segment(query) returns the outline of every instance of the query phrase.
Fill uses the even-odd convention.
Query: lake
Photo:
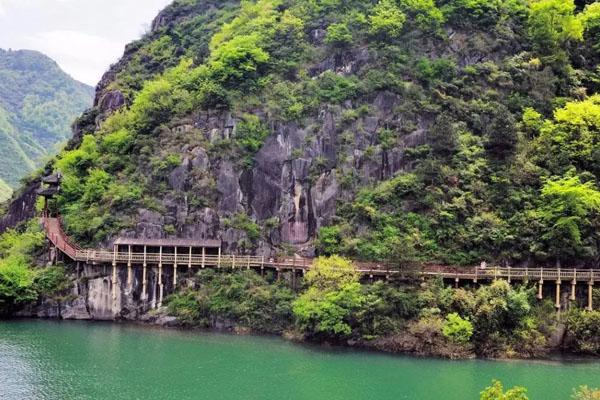
[[[105,400],[112,399],[212,399],[216,400],[239,399],[283,400],[318,399],[332,400],[375,399],[463,400],[479,398],[479,392],[495,378],[503,381],[507,386],[522,385],[528,387],[531,400],[568,400],[573,388],[580,385],[600,386],[600,362],[513,362],[476,360],[458,361],[413,358],[353,350],[297,345],[278,338],[164,330],[123,324],[45,321],[0,321],[0,400],[42,399],[46,400],[91,399]]]

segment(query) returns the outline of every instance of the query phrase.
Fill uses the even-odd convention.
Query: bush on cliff
[[[37,301],[42,296],[53,298],[58,298],[70,289],[70,282],[64,267],[60,266],[41,268],[36,268],[36,258],[40,255],[44,240],[44,235],[36,221],[31,221],[20,231],[9,230],[0,236],[0,314],[8,313],[20,306]]]
[[[585,311],[576,309],[570,311],[567,320],[567,334],[571,342],[572,349],[578,352],[596,355],[600,355],[600,311]]]
[[[185,290],[169,297],[166,302],[169,312],[178,318],[182,323],[193,326],[214,327],[224,326],[231,327],[247,328],[257,332],[276,333],[281,333],[292,324],[291,303],[294,295],[291,290],[279,284],[271,284],[253,271],[232,272],[234,273],[205,270],[200,272],[193,278],[197,288]]]

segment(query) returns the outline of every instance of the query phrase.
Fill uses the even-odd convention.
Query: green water
[[[477,399],[479,391],[494,378],[499,378],[507,384],[528,386],[532,400],[568,399],[572,387],[584,384],[600,387],[600,363],[453,361],[421,359],[344,350],[333,350],[297,345],[275,338],[204,334],[112,324],[73,322],[19,321],[0,323],[0,400],[43,399],[178,399],[277,399],[324,399],[328,400],[377,399],[441,399],[456,400]]]

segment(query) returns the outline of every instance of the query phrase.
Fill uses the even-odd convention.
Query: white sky
[[[0,0],[0,48],[25,49],[37,50],[53,58],[65,71],[76,79],[94,86],[111,64],[117,61],[122,54],[126,44],[139,37],[148,30],[152,20],[162,8],[173,0]]]

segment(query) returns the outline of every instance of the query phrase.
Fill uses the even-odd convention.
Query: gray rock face
[[[102,113],[110,113],[122,107],[125,103],[125,99],[122,93],[118,90],[114,90],[108,92],[101,97],[99,101],[98,107]]]
[[[11,229],[23,222],[29,220],[35,216],[35,206],[37,198],[37,190],[40,186],[40,180],[35,180],[22,189],[22,191],[12,200],[6,213],[0,217],[0,234],[9,229]]]

